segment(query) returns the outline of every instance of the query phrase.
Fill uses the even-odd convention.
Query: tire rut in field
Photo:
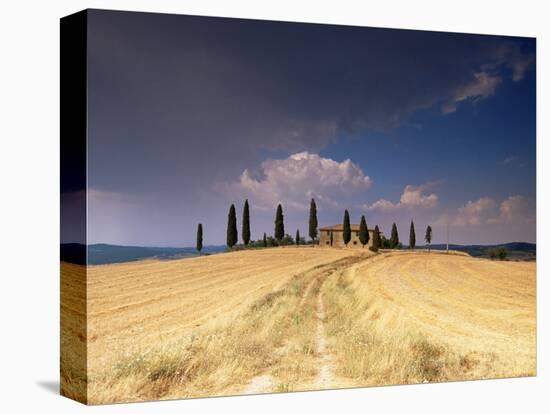
[[[324,329],[325,317],[326,317],[324,303],[320,285],[317,297],[317,306],[316,310],[317,326],[315,344],[316,342],[316,353],[319,360],[319,367],[317,376],[313,384],[313,388],[326,388],[331,386],[333,377],[332,372],[333,369],[330,355],[327,351],[326,340]]]
[[[331,357],[327,349],[327,342],[325,332],[325,322],[326,316],[324,303],[321,289],[324,283],[329,277],[371,257],[359,256],[351,256],[337,261],[315,267],[305,272],[302,277],[307,278],[311,277],[311,281],[308,282],[301,296],[296,311],[300,310],[307,305],[307,300],[313,290],[316,290],[316,297],[313,310],[316,321],[315,331],[310,334],[314,336],[314,351],[315,355],[318,360],[318,368],[317,373],[313,381],[308,381],[311,385],[310,389],[325,389],[333,386],[333,365]],[[242,394],[255,394],[266,393],[275,391],[277,383],[276,379],[271,375],[267,373],[253,377],[243,390]]]
[[[355,273],[357,266],[366,259],[359,260],[355,260],[345,266],[334,270],[323,278],[319,287],[317,298],[316,312],[317,324],[315,343],[316,343],[316,354],[319,361],[319,366],[317,375],[312,384],[312,389],[325,389],[335,387],[334,363],[331,355],[327,348],[327,338],[325,332],[326,313],[322,290],[322,286],[327,279],[334,274],[339,275],[347,271]],[[367,258],[372,260],[373,256]]]
[[[273,391],[276,384],[274,379],[272,375],[268,374],[263,374],[255,377],[249,382],[242,392],[244,394],[254,394],[267,393]],[[307,285],[302,294],[299,302],[298,309],[301,309],[305,304],[305,302],[313,286],[318,280],[318,278],[313,278]],[[284,348],[284,344],[283,346],[280,348]]]

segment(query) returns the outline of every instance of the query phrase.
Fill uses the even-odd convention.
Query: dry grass
[[[252,377],[276,366],[272,373],[277,389],[285,389],[313,374],[307,355],[311,353],[311,335],[307,334],[312,316],[302,295],[306,285],[323,272],[324,266],[340,259],[358,255],[355,250],[283,248],[238,252],[173,261],[153,261],[88,267],[88,403],[96,403],[236,393]]]
[[[533,263],[502,263],[438,253],[384,253],[373,257],[366,251],[323,248],[276,248],[254,251],[246,251],[173,261],[151,261],[89,267],[86,285],[84,268],[62,263],[62,324],[64,328],[62,371],[62,389],[65,394],[93,404],[115,402],[235,394],[248,392],[287,391],[317,388],[322,361],[316,350],[319,337],[319,322],[316,316],[319,291],[325,305],[325,333],[330,353],[330,386],[375,385],[525,375],[535,374],[535,269]],[[82,292],[87,288],[87,305]]]
[[[536,375],[535,263],[494,262],[457,255],[396,253],[377,257],[351,268],[329,281],[324,287],[328,316],[327,333],[332,350],[337,359],[337,374],[353,380],[356,385],[373,385]]]
[[[61,394],[84,403],[87,403],[87,354],[86,285],[86,266],[62,263],[61,268],[60,317],[61,329],[60,352],[60,386]]]

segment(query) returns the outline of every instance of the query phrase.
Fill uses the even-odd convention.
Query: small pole
[[[446,252],[448,255],[449,251],[449,223],[447,219],[446,228]]]

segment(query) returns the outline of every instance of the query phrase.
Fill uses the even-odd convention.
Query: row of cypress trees
[[[392,249],[399,248],[401,245],[399,240],[399,236],[396,223],[393,223],[392,226],[390,238],[388,242],[388,246],[383,246],[383,243],[378,225],[375,226],[373,233],[372,250],[376,251],[382,247],[388,247]],[[359,230],[359,240],[363,247],[368,244],[370,240],[370,236],[364,214],[361,218]],[[343,221],[343,241],[346,246],[351,240],[351,227],[349,214],[348,210],[345,209]],[[411,220],[409,239],[409,248],[413,250],[416,246],[416,238],[414,222]],[[428,225],[426,231],[425,240],[430,246],[432,238],[432,229],[430,225]]]
[[[226,245],[231,248],[237,244],[238,238],[236,211],[233,203],[229,208],[226,238]],[[250,212],[248,200],[246,199],[243,207],[242,226],[242,238],[244,246],[248,246],[251,240],[250,221]],[[309,219],[309,236],[314,242],[318,235],[317,207],[313,197],[310,202]],[[276,211],[275,220],[274,238],[279,242],[285,237],[284,216],[281,204],[278,204]],[[361,218],[359,232],[359,239],[363,247],[369,243],[370,236],[364,214]],[[346,245],[351,241],[351,228],[349,212],[345,209],[343,223],[343,240]],[[376,225],[373,231],[373,236],[372,249],[376,251],[383,246],[383,243],[378,225]],[[388,247],[392,248],[396,248],[400,246],[399,237],[396,224],[393,223]],[[203,231],[202,224],[199,223],[197,229],[196,247],[200,254],[203,247]],[[416,244],[416,239],[414,223],[415,222],[411,221],[409,240],[409,248],[415,249]],[[432,233],[432,229],[429,225],[426,230],[425,241],[431,245]],[[299,229],[296,232],[295,243],[299,246],[301,239]],[[264,232],[262,241],[264,247],[268,247],[267,236]]]
[[[364,214],[361,217],[359,231],[359,240],[363,247],[369,243],[370,239],[368,228]],[[343,240],[346,246],[351,240],[351,227],[349,213],[347,208],[344,213],[343,226]],[[382,243],[380,232],[378,225],[376,225],[373,231],[373,238],[372,249],[377,250],[381,247]]]
[[[230,249],[238,243],[238,236],[236,212],[234,204],[232,204],[229,209],[226,239],[226,244]],[[248,200],[245,200],[243,209],[242,226],[242,240],[244,245],[248,246],[251,240],[250,221],[250,213]],[[282,205],[278,204],[276,211],[275,219],[274,238],[279,242],[285,238],[284,214],[283,213]],[[301,240],[299,231],[297,229],[295,242],[298,246]],[[264,233],[262,241],[265,248],[268,244],[266,232]],[[316,222],[316,211],[315,209],[315,224]],[[312,198],[312,202],[314,206],[314,201]]]

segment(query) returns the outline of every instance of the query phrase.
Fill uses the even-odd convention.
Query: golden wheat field
[[[524,262],[495,262],[457,254],[414,252],[372,254],[367,250],[300,247],[287,247],[244,251],[170,261],[155,260],[88,267],[85,279],[81,267],[62,262],[62,323],[67,333],[62,340],[65,358],[62,362],[62,392],[92,404],[128,401],[330,388],[339,387],[535,375],[536,363],[535,264]],[[82,315],[84,299],[75,295],[83,282],[87,289],[87,323],[73,323],[72,315]],[[87,357],[87,364],[81,364],[83,352]]]
[[[355,385],[372,385],[536,375],[536,299],[535,262],[499,262],[472,258],[466,255],[424,253],[395,253],[379,255],[371,260],[353,266],[325,284],[324,288],[330,312],[327,323],[327,331],[336,360],[336,373],[354,380]]]

